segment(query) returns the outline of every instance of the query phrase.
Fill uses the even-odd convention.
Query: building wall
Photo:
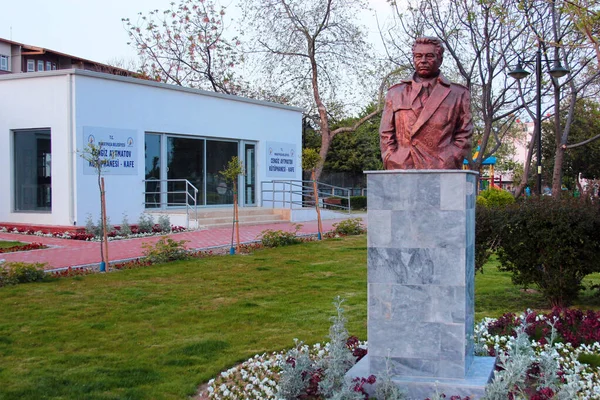
[[[0,81],[0,90],[3,94],[0,98],[0,170],[4,172],[0,176],[0,221],[36,224],[69,224],[69,182],[66,175],[69,165],[69,122],[67,115],[69,100],[69,75],[55,75],[53,76],[38,76],[25,79],[9,79]],[[12,131],[33,129],[38,128],[49,128],[51,133],[52,171],[52,212],[13,212],[15,204],[14,190],[14,155]]]
[[[97,222],[100,206],[99,193],[96,176],[83,173],[85,160],[81,157],[90,129],[113,129],[130,131],[137,155],[134,175],[105,175],[107,207],[107,213],[113,224],[119,224],[125,213],[133,223],[144,210],[144,133],[164,133],[185,136],[256,141],[256,187],[257,195],[256,204],[260,206],[260,181],[276,179],[266,174],[267,142],[288,143],[296,147],[296,174],[285,179],[301,179],[301,110],[199,91],[193,91],[156,83],[98,73],[71,70],[18,75],[29,75],[26,79],[0,79],[0,91],[9,94],[0,98],[0,167],[9,172],[0,177],[0,222],[16,222],[57,225],[84,225],[89,214]],[[51,128],[52,154],[52,213],[14,213],[14,187],[11,129]]]

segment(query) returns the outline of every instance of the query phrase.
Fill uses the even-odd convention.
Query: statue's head
[[[413,63],[418,76],[426,79],[435,77],[439,74],[439,70],[443,60],[444,47],[439,39],[430,37],[420,37],[415,40],[412,48],[413,56]]]

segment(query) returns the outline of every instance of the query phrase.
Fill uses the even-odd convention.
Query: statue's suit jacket
[[[421,83],[410,80],[403,81],[388,90],[380,127],[380,139],[381,151],[385,169],[461,169],[464,157],[468,154],[471,148],[472,122],[470,107],[470,95],[467,87],[449,82],[441,73],[427,100],[423,106],[418,97],[422,87]]]

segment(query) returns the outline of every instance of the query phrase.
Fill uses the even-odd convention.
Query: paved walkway
[[[7,233],[0,233],[0,240],[7,240],[25,242],[38,242],[51,247],[46,249],[0,254],[0,259],[7,261],[38,262],[48,263],[46,269],[51,269],[95,265],[101,261],[99,242],[91,242]],[[175,240],[187,240],[186,246],[190,249],[204,249],[227,246],[231,244],[232,229],[228,227],[176,233],[168,236]],[[109,243],[109,259],[114,262],[137,258],[143,255],[142,243],[156,243],[162,236],[149,237],[111,241]],[[240,242],[249,243],[259,240],[261,233],[265,230],[281,230],[291,232],[295,231],[295,224],[288,222],[245,226],[240,226]],[[303,223],[298,235],[316,234],[318,229],[316,220]],[[332,230],[332,225],[344,219],[322,221],[324,232]],[[366,226],[366,218],[362,215],[354,215],[350,217],[360,217]]]

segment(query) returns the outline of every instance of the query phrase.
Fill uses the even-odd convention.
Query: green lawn
[[[13,247],[18,246],[25,245],[26,243],[19,242],[17,241],[6,241],[0,240],[0,249],[4,249]]]
[[[349,332],[366,339],[366,236],[360,236],[259,251],[252,255],[220,256],[141,269],[63,279],[50,282],[0,288],[0,399],[182,399],[194,393],[198,385],[214,376],[220,371],[256,353],[287,348],[298,338],[307,342],[323,341],[326,337],[330,318],[334,311],[332,300],[338,295],[344,298]],[[528,307],[544,306],[538,294],[524,294],[510,284],[510,279],[490,265],[476,279],[477,316],[496,316],[506,311],[520,311]],[[599,307],[598,299],[589,306]]]

